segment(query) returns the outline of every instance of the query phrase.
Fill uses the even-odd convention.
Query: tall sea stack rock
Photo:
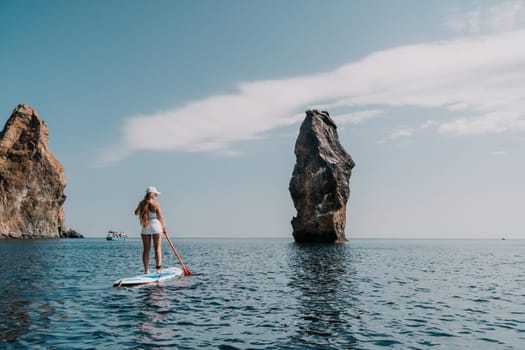
[[[65,229],[65,222],[63,206],[66,198],[64,191],[66,184],[63,166],[48,149],[49,134],[47,126],[39,117],[36,110],[26,105],[17,105],[0,135],[0,238],[58,238]]]
[[[340,144],[336,125],[327,112],[314,110],[307,110],[305,119],[302,123],[295,147],[296,163],[290,183],[289,189],[298,215],[292,219],[293,235],[296,242],[345,242],[346,206],[350,194],[349,181],[354,163],[351,157]]]

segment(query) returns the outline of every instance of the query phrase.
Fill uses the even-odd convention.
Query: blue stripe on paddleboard
[[[140,275],[132,278],[142,278],[157,279],[163,277],[172,276],[177,274],[173,272],[162,272],[161,274],[153,273],[148,274],[144,275]]]
[[[139,284],[145,284],[164,280],[182,275],[183,271],[177,268],[170,268],[165,270],[159,274],[158,273],[154,273],[139,275],[122,279],[114,282],[114,286],[124,285]]]

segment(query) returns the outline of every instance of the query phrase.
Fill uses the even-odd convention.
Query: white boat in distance
[[[127,235],[123,232],[119,232],[110,230],[107,235],[106,238],[108,241],[115,240],[125,240],[127,239]]]

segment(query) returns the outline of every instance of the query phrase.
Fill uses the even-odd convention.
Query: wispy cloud
[[[444,25],[455,32],[463,34],[474,34],[484,32],[492,32],[513,30],[525,23],[525,2],[522,0],[514,0],[512,1],[504,1],[494,6],[486,7],[478,6],[477,8],[464,11],[457,7],[451,8],[448,15],[444,21]],[[471,5],[470,2],[465,4]]]
[[[393,131],[385,137],[377,141],[377,142],[381,144],[386,142],[395,140],[400,138],[404,138],[413,136],[417,131],[428,129],[432,127],[440,125],[440,123],[434,120],[428,120],[416,127],[404,128],[400,128]]]
[[[413,128],[403,128],[395,130],[392,133],[382,139],[378,140],[378,143],[383,143],[401,138],[404,138],[412,136],[416,130]]]
[[[494,156],[506,156],[508,153],[505,151],[500,150],[496,151],[493,151],[489,152],[489,155]]]
[[[469,108],[468,104],[464,103],[455,103],[446,107],[450,111],[458,111],[465,110]]]
[[[347,123],[358,124],[373,118],[375,118],[384,112],[381,110],[366,110],[345,114],[339,114],[334,117],[335,121],[339,124],[343,124]]]
[[[523,112],[515,111],[503,111],[491,112],[478,117],[461,118],[448,122],[442,123],[438,129],[439,133],[446,134],[454,134],[458,135],[463,134],[473,134],[496,133],[517,130],[525,130],[525,119],[523,119]]]
[[[427,129],[434,126],[439,125],[439,124],[440,123],[435,120],[429,120],[420,125],[418,129],[422,130]]]
[[[388,112],[389,107],[412,106],[424,108],[441,108],[445,118],[426,127],[437,126],[439,133],[456,135],[490,133],[525,129],[525,30],[515,30],[486,35],[397,47],[373,53],[356,62],[350,63],[328,72],[287,79],[246,82],[238,85],[235,93],[213,96],[189,103],[181,107],[126,119],[122,127],[122,140],[116,151],[105,155],[105,161],[115,161],[136,150],[175,150],[201,152],[206,151],[229,153],[235,152],[233,142],[264,137],[271,129],[296,123],[304,117],[303,111],[309,108],[332,107],[342,111],[339,116],[331,113],[340,123],[358,123]],[[391,135],[384,140],[412,135],[420,126]],[[462,114],[459,119],[450,120],[452,114]]]

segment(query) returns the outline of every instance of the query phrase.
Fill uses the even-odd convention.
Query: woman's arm
[[[160,205],[159,203],[153,203],[153,207],[158,219],[161,222],[163,233],[167,233],[166,223],[165,222]]]

